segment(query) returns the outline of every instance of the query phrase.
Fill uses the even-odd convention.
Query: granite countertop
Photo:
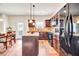
[[[79,36],[79,33],[75,33],[75,34],[72,35],[74,36]]]
[[[23,36],[39,36],[39,32],[33,32],[35,33],[28,32],[30,33],[27,33]]]

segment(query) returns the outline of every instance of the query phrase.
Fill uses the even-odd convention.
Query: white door
[[[18,39],[22,39],[22,38],[24,31],[24,24],[22,23],[18,23],[17,26],[17,37]]]

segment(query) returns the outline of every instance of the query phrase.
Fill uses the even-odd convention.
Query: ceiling
[[[3,13],[9,15],[29,15],[30,13],[30,3],[0,3],[0,13]],[[61,9],[59,8],[63,8],[61,7],[65,5],[65,3],[32,3],[35,5],[35,9],[33,10],[35,10],[34,14],[37,15],[50,15],[54,14],[59,10]]]
[[[78,15],[79,17],[79,3],[69,3],[69,10],[72,15],[77,16]],[[62,8],[60,11],[63,16],[65,14],[64,11],[65,8]],[[66,6],[66,8],[67,8],[67,7]]]
[[[70,10],[71,14],[75,15],[79,15],[79,3],[71,3],[70,6]]]

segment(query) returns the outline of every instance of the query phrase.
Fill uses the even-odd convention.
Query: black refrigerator
[[[64,39],[66,47],[65,51],[68,53],[72,54],[72,49],[73,51],[72,45],[73,47],[72,43],[73,45],[72,41],[73,37],[73,21],[72,16],[69,12],[66,18],[65,25],[64,35]]]
[[[65,17],[65,21],[64,24],[65,22],[64,31],[64,36],[62,36],[64,37],[60,36],[60,47],[64,49],[63,50],[69,55],[70,54],[73,56],[78,56],[79,54],[79,36],[74,36],[73,33],[74,35],[73,28],[74,30],[73,21],[73,17],[69,10],[69,4],[68,7],[66,8],[68,8],[67,12],[68,12]]]

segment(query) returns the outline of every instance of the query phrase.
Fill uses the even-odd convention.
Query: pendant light
[[[30,19],[29,23],[33,23],[34,18],[34,9],[35,5],[32,5],[32,2],[30,5]],[[33,25],[34,25],[35,24],[33,24]]]
[[[33,5],[33,21],[34,19],[34,11],[35,5]]]
[[[66,10],[66,6],[64,6],[64,11],[62,12],[66,13],[67,11]]]
[[[32,3],[30,3],[30,18],[29,23],[30,23],[34,22],[32,20]]]

